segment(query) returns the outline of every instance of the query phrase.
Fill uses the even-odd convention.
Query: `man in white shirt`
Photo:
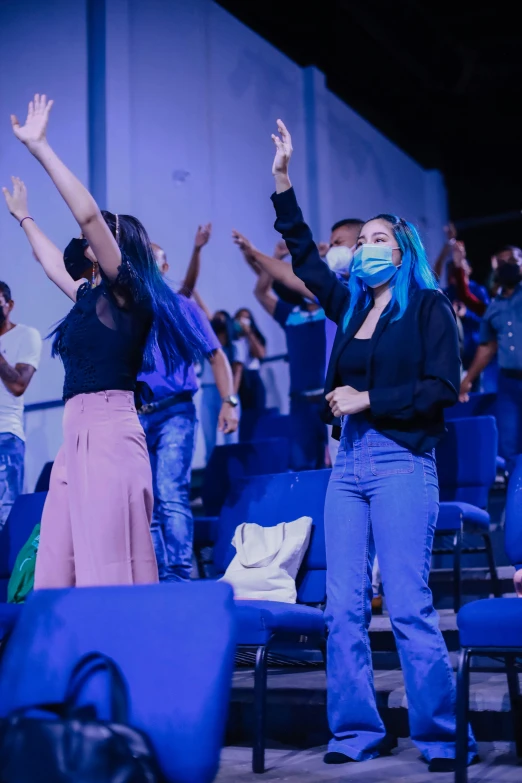
[[[34,328],[11,322],[10,316],[14,306],[9,285],[0,281],[0,528],[4,525],[16,497],[22,492],[24,473],[25,439],[23,424],[24,400],[23,395],[38,367],[41,354],[42,342],[39,332]]]

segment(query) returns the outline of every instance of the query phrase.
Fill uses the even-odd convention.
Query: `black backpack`
[[[68,683],[64,703],[41,705],[16,710],[0,722],[0,783],[164,783],[149,740],[143,733],[128,725],[128,697],[127,688],[121,672],[113,660],[99,653],[92,653],[83,657],[75,666]],[[77,707],[77,701],[80,693],[94,673],[102,670],[107,673],[110,685],[111,721],[98,720],[95,705]]]

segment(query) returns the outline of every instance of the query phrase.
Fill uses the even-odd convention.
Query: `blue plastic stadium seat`
[[[324,631],[324,617],[322,612],[316,609],[305,605],[268,601],[237,600],[236,605],[236,612],[238,631],[238,638],[243,645],[266,645],[277,632],[293,633],[300,635],[322,635]]]
[[[222,507],[234,483],[243,477],[248,476],[282,473],[289,470],[289,442],[285,437],[265,436],[264,439],[215,447],[210,458],[205,470],[202,496],[206,516],[218,516]]]
[[[191,583],[37,591],[30,596],[6,645],[0,664],[0,716],[18,707],[62,700],[68,677],[76,661],[87,652],[99,651],[113,658],[120,667],[129,686],[131,723],[148,734],[155,749],[167,783],[211,783],[217,774],[227,717],[235,650],[235,610],[232,591],[228,585],[202,581]],[[95,702],[104,716],[108,705],[102,675],[85,694],[85,702]]]
[[[468,418],[456,418],[447,422],[448,432],[437,446],[436,455],[441,499],[436,535],[453,535],[453,543],[450,549],[435,546],[433,554],[453,554],[454,609],[457,613],[461,604],[461,554],[486,555],[491,578],[492,591],[495,596],[500,596],[500,589],[489,532],[490,528],[490,519],[487,509],[489,493],[495,481],[498,437],[495,419],[491,416],[476,416]],[[463,548],[462,543],[463,533],[479,534],[485,543],[483,547]]]
[[[489,533],[490,523],[490,516],[488,512],[471,504],[462,502],[446,502],[440,504],[439,515],[437,525],[437,532],[442,533],[446,531],[451,532],[460,528],[463,520],[468,528],[476,527],[479,531],[482,529]]]
[[[511,647],[522,649],[522,600],[515,598],[500,598],[474,601],[464,606],[458,614],[458,623],[461,646],[470,648],[481,647],[488,648],[492,646]]]
[[[469,719],[469,683],[472,657],[476,655],[483,657],[503,658],[505,663],[517,754],[522,759],[522,698],[516,660],[522,656],[522,598],[496,598],[476,601],[463,607],[457,617],[461,646],[457,680],[457,764],[455,783],[467,783],[467,730]],[[515,568],[522,568],[522,455],[518,456],[515,469],[508,484],[506,508],[505,529],[506,553]]]
[[[13,630],[20,616],[23,607],[22,605],[8,604],[0,604],[0,642],[4,640],[7,635]]]
[[[297,577],[297,604],[266,601],[236,601],[238,617],[238,645],[257,647],[255,677],[255,739],[253,753],[253,772],[264,772],[264,728],[266,701],[267,657],[269,646],[281,639],[298,643],[301,637],[306,637],[308,646],[314,645],[325,653],[325,622],[322,610],[305,604],[322,604],[326,598],[326,561],[324,527],[324,502],[330,474],[328,470],[251,477],[238,482],[224,506],[219,520],[218,537],[214,550],[214,561],[217,572],[222,576],[235,554],[235,550],[231,543],[236,527],[246,521],[269,527],[284,521],[289,522],[306,515],[312,517],[313,523],[310,544]]]
[[[464,403],[460,402],[450,408],[446,409],[445,414],[446,420],[458,418],[466,418],[478,416],[494,416],[496,408],[496,393],[473,393],[469,395],[469,401]]]
[[[0,603],[7,601],[7,586],[18,554],[29,538],[35,526],[40,523],[47,492],[21,495],[16,499],[6,523],[0,531]]]

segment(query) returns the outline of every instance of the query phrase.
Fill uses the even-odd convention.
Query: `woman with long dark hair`
[[[36,94],[23,126],[12,116],[13,132],[45,169],[79,224],[82,236],[71,241],[63,254],[42,232],[28,211],[26,188],[20,180],[14,178],[12,193],[3,188],[10,213],[18,220],[47,276],[76,304],[55,331],[53,352],[61,357],[65,368],[64,397],[64,441],[55,461],[43,515],[35,578],[36,588],[157,582],[158,574],[150,532],[153,502],[151,469],[143,430],[138,420],[134,400],[138,371],[154,367],[154,351],[159,349],[169,373],[180,361],[190,362],[198,356],[204,341],[182,298],[172,292],[161,277],[146,230],[135,217],[102,212],[88,191],[57,156],[45,137],[52,101]]]
[[[386,599],[401,661],[407,695],[411,736],[433,772],[453,769],[455,754],[455,699],[453,674],[428,585],[432,545],[438,512],[438,485],[434,447],[445,431],[443,409],[457,402],[460,382],[460,360],[455,317],[450,302],[438,289],[417,230],[412,224],[394,215],[382,214],[363,224],[346,286],[320,258],[310,230],[305,223],[287,173],[293,145],[285,124],[278,120],[279,136],[272,136],[277,150],[274,161],[276,225],[291,251],[294,272],[317,297],[328,317],[338,325],[326,380],[325,420],[342,419],[341,443],[329,485],[325,508],[327,571],[328,670],[328,716],[333,737],[324,761],[331,764],[371,759],[390,748],[376,703],[368,630],[371,619],[373,540],[379,560]],[[476,760],[476,745],[470,732],[469,761]]]

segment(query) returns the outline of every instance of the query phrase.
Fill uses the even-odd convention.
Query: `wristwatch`
[[[235,395],[230,395],[223,399],[223,403],[226,403],[230,405],[235,408],[239,405],[239,398]]]

